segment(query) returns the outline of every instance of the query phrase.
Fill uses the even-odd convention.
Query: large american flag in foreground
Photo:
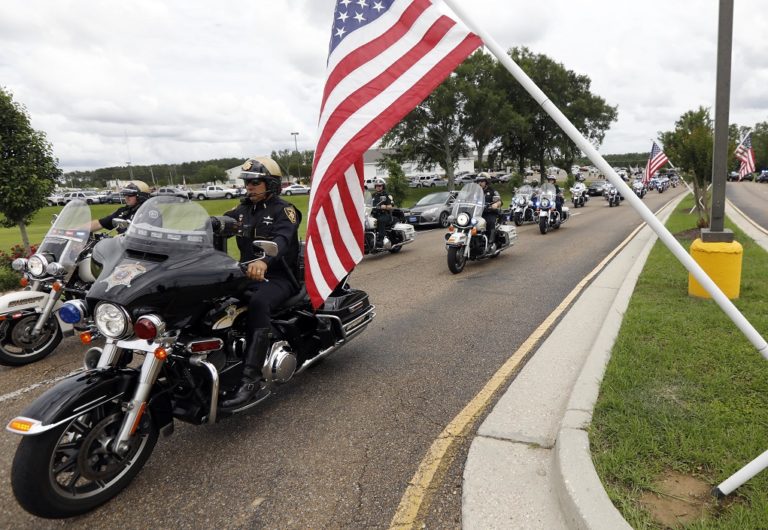
[[[339,0],[336,5],[327,65],[327,77],[322,99],[313,169],[306,242],[305,263],[306,287],[315,308],[319,307],[331,292],[363,257],[364,207],[362,156],[366,150],[424,99],[470,54],[481,45],[481,39],[460,24],[445,15],[428,0]]]
[[[755,156],[751,141],[751,133],[748,133],[736,149],[735,152],[735,157],[741,162],[739,172],[739,180],[741,180],[748,175],[755,172],[756,169],[755,164]]]
[[[668,158],[655,141],[652,142],[652,147],[646,167],[643,182],[645,185],[649,182],[654,173],[662,167],[668,162]]]

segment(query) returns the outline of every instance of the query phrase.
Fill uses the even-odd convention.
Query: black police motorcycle
[[[23,274],[22,279],[25,289],[0,296],[0,365],[21,366],[41,360],[54,351],[65,335],[71,335],[74,331],[72,325],[61,320],[57,312],[67,299],[83,298],[95,279],[91,272],[90,256],[95,243],[108,235],[90,233],[91,215],[89,205],[78,199],[69,202],[57,216],[36,252],[29,259],[19,258],[13,262],[12,267]]]
[[[223,409],[218,403],[236,389],[241,378],[246,338],[247,301],[240,298],[248,281],[242,265],[225,253],[212,227],[223,226],[219,233],[230,234],[235,220],[226,217],[211,218],[199,204],[175,197],[156,197],[142,204],[124,237],[105,240],[95,247],[93,258],[104,268],[85,299],[66,302],[59,315],[72,323],[91,319],[106,340],[104,347],[89,350],[85,357],[86,371],[60,381],[9,423],[6,429],[23,437],[16,451],[11,476],[14,494],[23,508],[40,517],[61,518],[85,513],[112,498],[127,486],[148,460],[160,433],[171,434],[174,419],[198,425],[211,423],[248,409],[265,399],[265,393],[236,409]],[[363,332],[376,315],[366,293],[344,283],[337,287],[321,308],[313,311],[303,288],[271,316],[275,332],[262,371],[267,390],[275,389]],[[260,258],[278,253],[274,242],[255,242]],[[144,357],[139,368],[132,361],[133,357]]]
[[[369,191],[365,191],[364,244],[364,254],[377,254],[382,252],[397,253],[401,250],[403,246],[412,243],[415,238],[415,230],[413,225],[404,222],[404,215],[401,209],[396,209],[392,210],[392,217],[395,221],[392,225],[387,227],[383,241],[377,241],[377,231],[378,219],[372,214],[375,212],[377,205],[373,204],[373,198]]]
[[[448,219],[450,223],[446,237],[447,261],[449,270],[455,274],[462,272],[467,260],[478,260],[497,257],[501,251],[513,245],[518,236],[514,224],[501,224],[501,216],[497,216],[494,241],[489,241],[486,220],[482,217],[485,205],[484,191],[477,183],[467,183],[459,192],[453,204],[452,212]]]

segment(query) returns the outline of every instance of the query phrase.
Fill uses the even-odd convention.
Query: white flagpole
[[[768,343],[719,288],[642,201],[624,182],[591,144],[570,122],[566,117],[511,58],[491,36],[474,23],[458,3],[454,0],[443,0],[455,13],[461,21],[480,37],[485,45],[534,99],[554,120],[591,161],[608,179],[635,209],[646,223],[655,231],[659,238],[708,293],[764,358],[768,359]]]

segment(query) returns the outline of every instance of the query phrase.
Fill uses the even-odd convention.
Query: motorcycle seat
[[[285,300],[275,311],[275,314],[294,307],[299,305],[303,305],[309,303],[309,299],[306,288],[305,284],[302,284],[301,289],[294,295]]]

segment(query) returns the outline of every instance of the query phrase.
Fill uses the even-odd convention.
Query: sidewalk
[[[657,238],[647,225],[608,265],[582,294],[533,356],[480,427],[471,445],[464,471],[462,509],[462,526],[467,529],[512,528],[529,529],[626,529],[631,528],[608,498],[592,463],[587,432],[603,375],[637,279]],[[768,250],[768,232],[753,224],[728,202],[725,214],[746,234]],[[682,197],[663,212],[660,218],[664,222]],[[602,321],[602,327],[589,329],[588,324]]]

